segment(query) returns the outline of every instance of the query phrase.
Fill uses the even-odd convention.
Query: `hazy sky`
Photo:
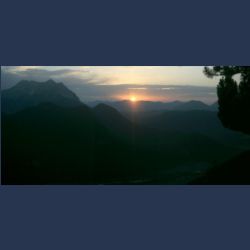
[[[92,78],[97,81],[102,81],[106,84],[159,84],[182,85],[187,85],[210,86],[213,84],[215,85],[217,81],[209,79],[205,77],[202,71],[204,66],[19,66],[17,67],[4,67],[4,69],[10,71],[14,73],[19,73],[31,70],[37,69],[49,71],[51,72],[55,71],[59,74],[57,76],[55,73],[54,78],[64,76],[72,76],[77,77],[84,80],[86,79]]]
[[[3,88],[7,88],[13,86],[20,80],[24,79],[42,81],[53,79],[64,83],[76,93],[84,101],[107,99],[129,99],[132,95],[138,99],[149,100],[156,100],[167,101],[179,99],[187,100],[196,99],[202,100],[206,102],[212,102],[216,100],[216,85],[219,79],[209,79],[203,75],[203,66],[13,66],[9,67],[2,67],[1,82]]]

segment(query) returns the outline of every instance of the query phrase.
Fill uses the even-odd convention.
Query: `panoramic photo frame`
[[[2,106],[2,184],[170,184],[250,184],[249,164],[250,160],[250,114],[248,108],[250,104],[250,66],[91,66],[1,66]]]

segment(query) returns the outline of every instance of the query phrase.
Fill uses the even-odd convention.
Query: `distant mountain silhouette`
[[[166,102],[150,101],[138,101],[134,103],[128,100],[124,100],[122,101],[99,101],[91,102],[90,101],[89,106],[93,107],[101,103],[103,103],[113,107],[114,108],[123,113],[140,112],[156,111],[171,110],[181,110],[185,111],[192,110],[207,110],[216,111],[216,106],[215,108],[214,104],[210,106],[200,101],[193,101],[195,100],[185,102],[181,101]]]
[[[51,80],[44,82],[29,81],[23,80],[11,88],[6,90],[2,90],[2,111],[9,113],[14,112],[43,103],[53,103],[60,106],[69,107],[77,106],[81,105],[79,98],[71,91],[61,83],[56,83],[55,81]]]
[[[179,105],[174,108],[174,110],[209,110],[210,108],[210,106],[209,106],[204,103],[200,101],[190,100],[192,101],[189,101],[185,103]]]
[[[218,102],[216,102],[214,103],[210,106],[212,111],[218,111],[219,107]]]

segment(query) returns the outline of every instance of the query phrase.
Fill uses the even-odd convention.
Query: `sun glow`
[[[130,99],[131,102],[136,102],[137,100],[137,98],[135,96],[131,96]]]

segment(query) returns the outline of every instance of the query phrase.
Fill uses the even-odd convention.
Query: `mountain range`
[[[49,80],[45,82],[40,82],[23,80],[11,88],[2,91],[1,100],[2,108],[2,112],[12,113],[13,112],[19,111],[28,107],[36,106],[41,103],[53,103],[60,106],[66,107],[70,107],[79,106],[81,103],[79,99],[76,94],[71,91],[62,83],[58,83],[52,80]]]
[[[77,106],[81,104],[81,102],[77,95],[70,90],[62,83],[58,83],[53,80],[49,80],[45,82],[38,82],[34,81],[22,80],[14,86],[8,89],[2,91],[2,111],[9,113],[18,111],[24,109],[28,107],[34,106],[40,103],[47,103],[45,102],[53,103],[60,106],[71,106],[69,107]],[[217,103],[211,104],[213,105],[208,105],[200,101],[191,100],[187,102],[179,101],[168,102],[146,101],[137,101],[136,103],[126,100],[122,101],[99,101],[89,102],[87,106],[94,107],[100,104],[105,104],[112,107],[116,109],[120,112],[138,112],[147,111],[174,110],[186,111],[189,110],[202,110],[217,111],[218,107]]]
[[[200,101],[197,101],[193,100],[185,102],[181,101],[166,102],[150,101],[140,101],[132,102],[128,100],[125,100],[121,101],[96,101],[87,103],[90,107],[94,107],[99,104],[105,104],[110,106],[116,109],[120,112],[125,113],[149,111],[176,110],[182,111],[195,110],[217,111],[218,107],[217,102],[211,105],[206,104]]]
[[[49,81],[42,83],[24,81],[5,91],[2,100],[5,106],[2,110],[2,153],[3,157],[2,184],[96,184],[101,183],[118,184],[122,183],[131,184],[147,184],[151,183],[176,184],[187,183],[200,176],[215,165],[250,148],[249,138],[238,133],[228,132],[221,126],[215,112],[204,110],[171,110],[146,110],[146,103],[140,112],[131,113],[126,110],[122,112],[105,103],[101,103],[92,108],[82,103],[77,96],[60,83]],[[176,105],[181,107],[184,103],[174,102],[171,107]],[[159,104],[149,103],[151,107]]]

